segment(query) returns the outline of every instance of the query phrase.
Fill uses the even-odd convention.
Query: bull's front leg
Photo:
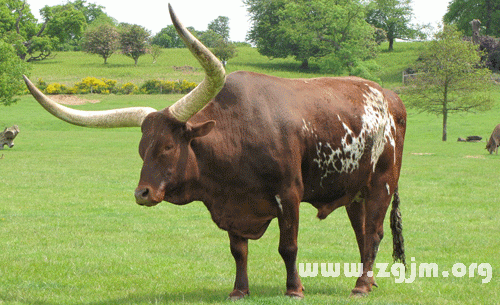
[[[230,242],[230,246],[231,252],[235,260],[236,266],[236,275],[234,287],[233,291],[230,293],[229,298],[232,300],[237,300],[242,298],[249,294],[249,288],[247,270],[248,243],[248,239],[229,233]]]
[[[276,198],[282,202],[279,203],[282,208],[282,212],[278,217],[280,232],[279,248],[278,250],[284,261],[287,273],[286,289],[287,287],[286,295],[291,297],[300,298],[304,298],[303,291],[304,290],[297,269],[296,265],[297,249],[298,251],[297,243],[299,216],[299,200],[292,198],[282,200],[278,197]]]

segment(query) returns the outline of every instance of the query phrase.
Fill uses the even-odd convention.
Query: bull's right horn
[[[52,100],[42,93],[24,74],[23,77],[29,90],[35,99],[49,112],[58,118],[72,124],[87,127],[113,128],[114,127],[140,127],[144,119],[149,113],[158,111],[157,110],[149,107],[134,107],[117,109],[100,111],[85,111],[77,110],[63,106]]]
[[[179,35],[183,40],[185,44],[205,70],[206,75],[204,80],[194,89],[174,104],[168,108],[173,117],[182,122],[187,122],[192,116],[205,107],[207,103],[215,97],[225,84],[225,70],[222,64],[213,53],[209,50],[186,29],[180,22],[174,12],[170,4],[169,5],[170,15],[173,23]]]

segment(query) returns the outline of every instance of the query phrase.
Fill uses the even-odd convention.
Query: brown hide
[[[185,124],[175,120],[166,109],[149,115],[144,121],[140,151],[144,164],[136,194],[139,204],[154,205],[163,200],[178,204],[185,204],[195,200],[202,201],[210,212],[213,220],[220,228],[229,232],[232,251],[238,266],[243,264],[238,259],[246,250],[246,240],[260,238],[273,218],[278,217],[281,234],[279,249],[287,267],[287,294],[302,297],[302,289],[295,265],[299,202],[309,202],[318,209],[318,217],[322,219],[338,207],[346,206],[358,240],[362,261],[365,265],[363,276],[359,278],[353,293],[364,294],[371,290],[374,280],[366,274],[371,270],[378,246],[383,234],[383,221],[392,196],[397,190],[401,164],[406,121],[406,111],[398,96],[391,91],[382,89],[375,83],[357,78],[284,79],[250,72],[236,72],[229,75],[223,88],[212,101]],[[239,280],[247,265],[237,268],[237,280],[231,296],[237,298],[249,293],[246,281]],[[197,131],[202,125],[215,121],[203,132]]]

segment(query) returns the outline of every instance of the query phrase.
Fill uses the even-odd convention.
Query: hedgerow
[[[122,85],[118,85],[116,80],[107,79],[103,78],[99,79],[94,77],[87,77],[69,87],[63,84],[55,83],[48,84],[42,79],[38,79],[37,87],[46,94],[87,94],[91,93],[98,94],[160,94],[183,93],[188,93],[198,85],[196,83],[185,80],[168,81],[162,80],[148,80],[143,84],[140,87],[130,82],[126,83]]]

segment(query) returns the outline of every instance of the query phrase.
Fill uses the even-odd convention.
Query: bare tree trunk
[[[390,38],[388,39],[389,43],[388,51],[393,51],[393,49],[394,39],[392,38]]]
[[[447,101],[447,97],[448,85],[449,84],[445,83],[444,93],[443,108],[443,128],[442,141],[447,141],[447,122],[448,116]]]
[[[303,60],[300,68],[304,70],[307,70],[309,68],[308,63],[308,59],[304,59],[306,60]]]

